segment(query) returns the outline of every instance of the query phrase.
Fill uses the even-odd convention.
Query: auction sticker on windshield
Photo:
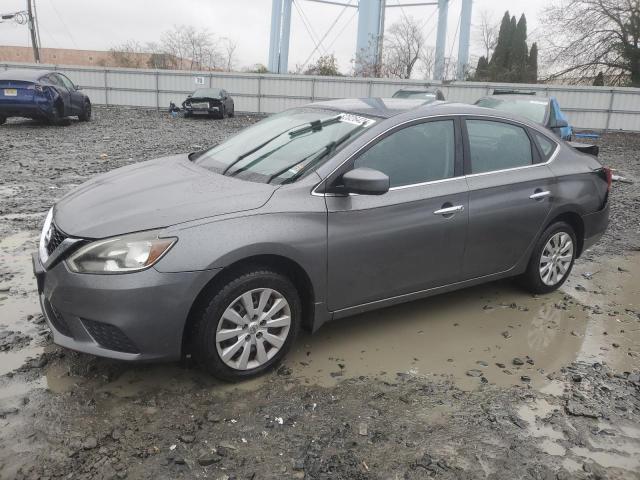
[[[340,117],[340,121],[353,124],[369,126],[371,124],[375,123],[375,121],[369,118],[356,115],[347,113],[342,113]]]

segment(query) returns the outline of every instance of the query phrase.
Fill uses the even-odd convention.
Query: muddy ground
[[[43,214],[56,199],[94,174],[153,157],[196,149],[217,142],[257,119],[241,116],[223,121],[172,119],[157,112],[120,109],[96,109],[94,122],[55,128],[28,121],[9,121],[0,131],[0,478],[147,479],[199,478],[230,479],[308,478],[313,479],[413,479],[433,477],[448,479],[527,479],[640,478],[640,182],[639,135],[610,134],[599,140],[602,160],[634,183],[615,183],[612,196],[612,224],[603,241],[580,259],[562,291],[538,297],[521,292],[511,281],[499,282],[371,313],[325,326],[314,337],[304,335],[276,373],[236,386],[220,384],[186,364],[132,366],[79,354],[52,345],[39,311],[29,255],[35,249]]]

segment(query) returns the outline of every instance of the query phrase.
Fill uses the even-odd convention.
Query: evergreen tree
[[[474,80],[479,81],[489,81],[489,62],[485,56],[481,56],[478,61],[474,78]]]
[[[605,86],[604,77],[604,75],[602,71],[600,71],[595,78],[593,84],[593,86]]]
[[[523,83],[528,81],[527,62],[528,64],[528,49],[526,41],[527,35],[527,24],[525,16],[523,14],[517,24],[515,29],[510,47],[509,81],[516,83]]]
[[[527,83],[537,83],[538,49],[537,44],[533,43],[530,52],[527,43],[527,22],[524,13],[517,22],[515,15],[511,17],[508,10],[502,19],[495,50],[490,60],[483,56],[479,59],[474,80],[481,81]]]
[[[531,47],[531,48],[527,62],[527,69],[526,82],[531,83],[537,83],[538,75],[538,48],[537,43],[534,42]]]
[[[504,15],[500,26],[498,38],[495,49],[489,64],[489,70],[490,80],[494,81],[498,78],[503,78],[509,66],[509,60],[510,46],[512,35],[511,22],[508,10]]]

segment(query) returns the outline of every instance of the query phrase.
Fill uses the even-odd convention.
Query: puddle
[[[40,310],[35,283],[32,273],[30,253],[35,249],[35,237],[28,232],[21,232],[5,238],[0,241],[0,285],[4,291],[0,291],[0,330],[8,330],[21,332],[32,337],[31,347],[5,352],[0,352],[0,376],[21,366],[27,358],[35,356],[42,352],[42,348],[32,346],[39,337],[35,325],[27,320],[27,316],[40,314]]]

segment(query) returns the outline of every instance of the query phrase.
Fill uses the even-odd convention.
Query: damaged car
[[[96,177],[62,197],[48,212],[33,263],[41,305],[55,343],[81,352],[128,361],[171,361],[190,355],[204,369],[220,379],[235,381],[253,377],[273,368],[288,352],[302,328],[314,332],[325,323],[384,307],[513,276],[532,292],[541,295],[556,290],[569,278],[575,259],[601,238],[608,224],[611,172],[593,156],[576,151],[538,124],[506,112],[467,105],[440,103],[417,105],[413,100],[366,98],[318,102],[270,116],[210,149],[133,164]]]
[[[223,119],[226,116],[233,117],[235,113],[235,108],[233,99],[226,90],[217,88],[201,88],[191,93],[182,104],[183,111],[185,117],[190,117],[196,115],[201,115]]]
[[[65,75],[59,72],[40,70],[23,70],[16,69],[0,72],[0,124],[4,124],[9,117],[23,117],[38,120],[43,120],[55,125],[63,124],[67,117],[75,116],[81,121],[90,121],[92,112],[91,101],[87,95]]]

